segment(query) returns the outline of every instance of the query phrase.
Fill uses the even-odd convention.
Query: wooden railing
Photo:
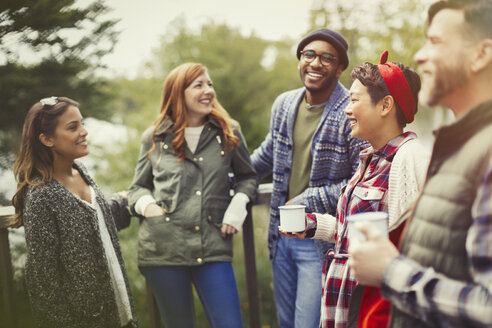
[[[248,299],[250,322],[250,327],[255,328],[260,328],[260,312],[258,288],[255,254],[252,211],[252,206],[265,204],[269,203],[272,189],[272,184],[261,184],[258,189],[257,198],[248,205],[248,214],[243,226],[243,241]],[[8,235],[10,230],[6,228],[6,218],[14,213],[14,209],[11,205],[6,207],[0,207],[0,288],[5,317],[3,321],[8,325],[6,327],[19,328],[15,316],[15,301],[12,262]],[[159,312],[153,296],[149,288],[147,286],[147,293],[148,313],[150,317],[150,328],[157,328],[162,327]]]

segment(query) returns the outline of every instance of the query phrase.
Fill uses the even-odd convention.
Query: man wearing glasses
[[[279,235],[279,206],[286,204],[298,204],[306,206],[306,212],[317,212],[335,214],[340,190],[357,169],[360,147],[365,143],[350,136],[349,121],[343,111],[349,101],[348,90],[337,80],[348,65],[347,43],[340,33],[324,28],[313,31],[301,40],[297,48],[298,66],[301,80],[304,87],[286,92],[277,97],[272,107],[270,130],[265,139],[252,155],[252,162],[260,179],[272,173],[273,187],[268,242],[273,271],[274,292],[279,323],[280,327],[318,327],[320,316],[322,277],[322,271],[324,256],[330,245],[324,242],[308,239],[300,240]]]

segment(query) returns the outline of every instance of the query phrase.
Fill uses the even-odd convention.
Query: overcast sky
[[[153,48],[157,47],[160,37],[166,33],[166,29],[172,21],[178,17],[184,17],[191,28],[197,28],[211,19],[218,23],[224,22],[231,26],[238,27],[243,33],[248,34],[254,31],[256,35],[266,39],[276,40],[284,36],[299,38],[307,31],[309,24],[309,13],[313,0],[105,0],[106,5],[114,9],[109,17],[120,18],[117,29],[121,31],[118,42],[112,54],[106,56],[104,61],[110,68],[113,73],[134,77],[142,62],[148,59]],[[87,3],[91,0],[80,0],[79,3]]]

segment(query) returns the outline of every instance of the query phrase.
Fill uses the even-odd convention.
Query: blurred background
[[[158,112],[163,81],[170,70],[185,61],[201,62],[208,67],[219,101],[240,124],[251,151],[260,145],[268,130],[271,104],[281,92],[301,86],[295,52],[298,41],[311,30],[321,27],[328,27],[341,33],[348,40],[350,64],[340,80],[348,89],[351,83],[350,72],[354,66],[366,61],[377,63],[383,50],[389,49],[389,60],[415,67],[412,57],[423,43],[426,12],[431,0],[368,1],[345,0],[209,0],[205,1],[187,0],[105,0],[0,0],[0,206],[9,206],[16,187],[11,170],[19,145],[23,120],[30,106],[45,96],[65,96],[78,100],[89,134],[88,138],[91,154],[84,159],[96,181],[107,194],[128,188],[132,178],[140,144],[141,133],[152,123]],[[277,327],[267,246],[268,206],[256,206],[253,211],[262,327]],[[120,239],[136,302],[141,327],[149,327],[145,294],[145,282],[136,265],[138,220],[134,220],[130,227],[120,233]],[[21,327],[33,327],[23,276],[25,249],[22,229],[10,230],[10,244],[13,260],[18,317]],[[452,119],[443,108],[428,108],[420,106],[416,121],[406,128],[417,132],[428,147],[432,145],[432,130]],[[248,309],[241,234],[235,237],[235,254],[234,265],[240,291],[244,323],[248,326]],[[204,313],[197,300],[196,309],[199,324],[207,326]],[[0,317],[4,306],[0,306]]]

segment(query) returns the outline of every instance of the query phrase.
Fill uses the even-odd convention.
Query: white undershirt
[[[197,147],[200,136],[204,126],[202,125],[203,126],[195,127],[186,127],[184,132],[185,136],[185,139],[188,146],[192,153],[194,153]]]
[[[121,325],[125,326],[133,319],[131,309],[130,303],[123,274],[117,257],[106,225],[104,220],[104,216],[100,207],[97,201],[94,189],[90,185],[91,199],[92,204],[88,203],[91,207],[96,209],[100,233],[103,246],[108,263],[109,270],[119,316]]]

